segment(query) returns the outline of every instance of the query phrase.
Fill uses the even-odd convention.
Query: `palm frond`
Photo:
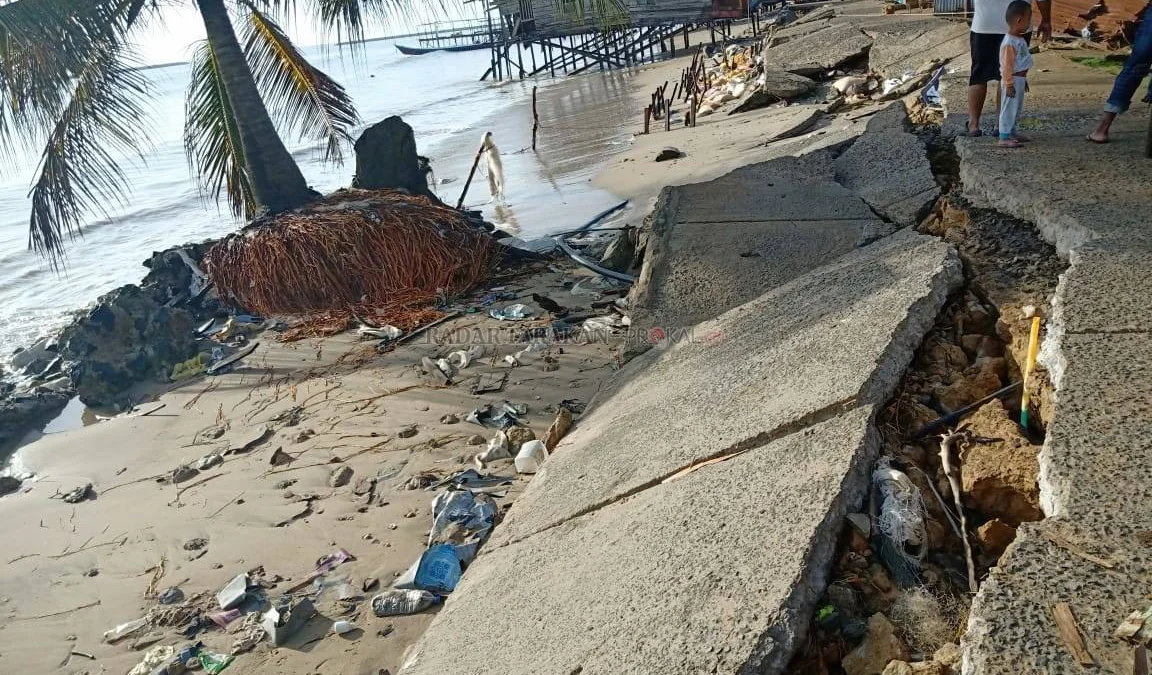
[[[123,47],[117,44],[98,43],[88,54],[88,61],[75,75],[69,87],[69,95],[47,137],[38,169],[38,177],[29,194],[32,202],[29,247],[48,257],[57,268],[63,259],[65,236],[73,237],[79,234],[83,215],[94,212],[104,213],[109,202],[123,202],[127,184],[119,164],[126,155],[138,154],[146,132],[144,108],[149,89],[148,82],[134,67]]]
[[[343,156],[343,144],[351,142],[349,131],[360,121],[354,105],[345,89],[328,75],[311,65],[277,24],[256,8],[251,8],[243,30],[245,55],[269,111],[282,126],[298,134],[301,139],[325,142],[325,160],[340,162]]]
[[[191,62],[191,80],[187,94],[184,141],[188,160],[193,173],[197,176],[202,194],[218,201],[224,196],[234,216],[252,216],[256,210],[255,194],[245,168],[246,164],[233,106],[225,87],[213,53],[208,43],[204,41],[198,45]]]

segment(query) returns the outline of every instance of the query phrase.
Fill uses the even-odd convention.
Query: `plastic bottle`
[[[536,473],[546,460],[548,455],[546,447],[542,440],[533,440],[523,444],[520,449],[515,459],[515,464],[516,468],[519,473],[530,474]]]
[[[352,631],[357,628],[353,623],[346,620],[339,620],[333,623],[333,631],[337,634],[343,635]]]
[[[372,601],[373,612],[379,617],[412,614],[422,611],[438,602],[438,597],[429,591],[419,590],[408,590],[392,589],[376,596]]]

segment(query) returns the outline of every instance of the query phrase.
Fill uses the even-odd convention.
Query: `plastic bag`
[[[422,590],[405,590],[393,589],[377,595],[372,601],[373,612],[379,617],[413,614],[422,611],[438,602],[438,597],[430,592]]]
[[[234,657],[222,654],[207,652],[201,652],[199,656],[201,664],[205,672],[209,675],[216,675],[222,671],[232,662]]]
[[[137,619],[121,624],[103,634],[104,641],[110,643],[114,643],[144,628],[148,624],[148,620],[145,616]]]
[[[152,672],[155,668],[173,659],[176,654],[175,648],[166,644],[165,646],[156,646],[146,652],[141,661],[132,668],[127,675],[147,675]]]
[[[453,546],[448,544],[440,544],[428,548],[421,557],[416,573],[415,584],[418,589],[432,591],[445,594],[453,591],[461,578],[462,572],[460,562]]]

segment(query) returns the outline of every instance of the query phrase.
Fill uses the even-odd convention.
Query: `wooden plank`
[[[1087,649],[1082,638],[1074,616],[1068,603],[1060,602],[1053,605],[1051,610],[1061,638],[1069,650],[1077,660],[1081,666],[1090,666],[1095,665],[1095,661]]]

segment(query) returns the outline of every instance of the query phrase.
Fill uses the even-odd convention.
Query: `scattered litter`
[[[876,525],[877,536],[880,541],[879,554],[902,588],[916,583],[922,557],[926,551],[925,507],[919,490],[907,475],[900,471],[892,468],[887,458],[881,458],[872,474],[872,480],[880,497],[879,512]]]
[[[1132,612],[1122,624],[1116,629],[1114,636],[1120,639],[1146,645],[1152,644],[1152,605],[1144,609]]]
[[[559,406],[568,409],[573,415],[581,415],[584,411],[586,407],[585,403],[579,399],[565,399],[560,402]]]
[[[454,546],[446,544],[440,544],[427,548],[420,558],[415,577],[415,584],[418,589],[431,591],[442,594],[452,593],[460,579],[462,572],[459,559]]]
[[[503,373],[497,374],[486,373],[481,375],[471,389],[472,395],[479,395],[487,393],[497,393],[503,390],[507,382],[509,374],[506,370]]]
[[[448,386],[451,382],[451,378],[454,372],[448,372],[441,367],[440,362],[435,361],[428,357],[423,357],[421,362],[427,379],[430,383],[436,386]],[[450,365],[442,359],[442,362],[449,366],[449,370],[451,370]]]
[[[202,471],[223,464],[224,460],[223,456],[218,453],[210,453],[200,458],[197,462],[197,468]]]
[[[235,656],[249,651],[266,638],[267,633],[261,622],[261,614],[253,612],[246,615],[239,625],[233,632],[237,635],[230,649],[230,655]]]
[[[489,311],[489,315],[493,318],[503,321],[518,321],[530,318],[534,315],[534,310],[525,304],[514,304],[501,309],[495,307]]]
[[[398,438],[404,439],[411,438],[417,435],[419,432],[415,425],[411,425],[400,430],[397,434]]]
[[[358,629],[356,625],[346,620],[339,620],[333,623],[333,630],[335,634],[342,635],[346,634]]]
[[[519,473],[528,474],[533,474],[537,472],[546,460],[548,455],[546,447],[543,441],[537,440],[533,440],[527,442],[522,445],[515,459],[516,468]]]
[[[464,370],[470,365],[472,361],[483,357],[486,351],[484,345],[475,345],[466,350],[457,350],[449,353],[445,360],[453,367],[457,370]]]
[[[281,447],[277,447],[273,452],[269,460],[269,464],[272,466],[282,466],[291,463],[293,460],[292,456],[285,452]]]
[[[161,593],[158,598],[158,602],[163,605],[168,605],[181,602],[185,596],[181,589],[174,587],[170,587]]]
[[[362,325],[357,330],[358,337],[363,340],[370,339],[395,340],[403,335],[403,330],[394,326],[388,325],[377,327],[371,327]]]
[[[186,464],[181,464],[174,468],[169,478],[169,483],[176,484],[187,481],[198,475],[199,470]]]
[[[147,675],[160,666],[172,660],[176,656],[176,651],[174,647],[167,645],[154,647],[145,653],[141,661],[128,671],[128,675]]]
[[[147,617],[143,617],[121,624],[108,631],[103,634],[103,639],[105,643],[113,644],[122,639],[141,630],[148,625],[148,621]]]
[[[241,616],[243,612],[237,608],[207,614],[209,620],[222,629],[227,627],[227,625]]]
[[[262,626],[269,639],[277,646],[281,645],[296,632],[317,613],[313,603],[307,598],[294,599],[285,596],[277,599],[271,608],[262,615]]]
[[[1065,645],[1077,660],[1082,667],[1095,666],[1096,662],[1087,649],[1083,640],[1074,615],[1069,604],[1064,602],[1057,602],[1052,607],[1052,613],[1060,635]]]
[[[221,609],[226,610],[232,609],[242,604],[247,595],[248,579],[248,575],[243,573],[238,575],[228,582],[222,590],[217,593],[216,598]]]
[[[420,612],[437,603],[440,599],[431,592],[420,590],[410,590],[392,589],[376,596],[372,601],[373,612],[378,617],[414,614]]]
[[[76,487],[63,495],[62,499],[65,503],[74,504],[79,503],[91,498],[96,497],[91,485],[93,484],[89,483],[82,486]]]
[[[515,293],[509,292],[502,289],[492,289],[491,291],[483,296],[480,301],[480,305],[486,307],[498,302],[512,300],[517,297]]]
[[[516,426],[519,422],[518,415],[523,414],[509,403],[505,402],[498,408],[493,404],[487,404],[470,412],[466,418],[470,422],[489,428],[500,429],[506,429]]]
[[[221,672],[232,662],[234,657],[222,654],[207,652],[201,652],[199,656],[200,663],[204,670],[209,675],[216,675]]]
[[[341,548],[330,554],[325,555],[318,560],[312,576],[329,573],[343,563],[355,558],[346,550]]]
[[[475,457],[476,462],[483,468],[488,463],[501,459],[507,459],[512,457],[509,446],[509,442],[507,434],[502,430],[498,430],[493,438],[488,442],[488,446],[486,450]]]
[[[445,415],[440,418],[440,423],[446,425],[459,423],[459,417],[454,414],[449,413]]]

